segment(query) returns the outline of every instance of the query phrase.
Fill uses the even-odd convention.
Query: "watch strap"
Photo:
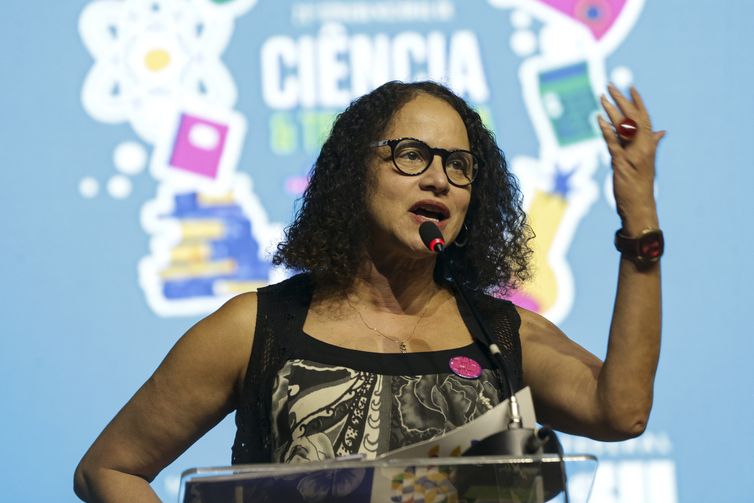
[[[617,250],[621,252],[622,256],[632,261],[638,266],[647,266],[658,261],[664,252],[664,236],[661,230],[657,228],[649,228],[643,230],[638,236],[634,237],[626,236],[622,229],[616,230],[614,243]]]

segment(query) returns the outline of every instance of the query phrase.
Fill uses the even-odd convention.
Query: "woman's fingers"
[[[601,103],[612,123],[613,128],[620,134],[619,124],[626,118],[634,120],[638,127],[639,136],[652,140],[656,143],[663,137],[652,132],[652,125],[644,101],[636,88],[632,85],[629,91],[630,95],[630,99],[618,90],[614,85],[610,84],[607,90],[615,103],[611,102],[604,94],[600,98]],[[629,136],[620,137],[625,141],[635,140],[633,135]],[[647,135],[641,134],[642,132],[651,134]]]
[[[598,115],[597,118],[600,129],[607,145],[608,150],[611,155],[614,159],[619,152],[621,148],[621,146],[618,140],[612,127],[602,116]]]
[[[609,101],[605,95],[602,95],[600,98],[601,103],[611,122],[616,125],[622,120],[623,116],[619,110]]]
[[[622,124],[630,118],[630,116],[623,113],[603,94],[600,99],[601,103],[609,118],[612,124],[613,136],[617,135],[624,141],[632,140],[637,131],[638,124],[634,121],[629,120],[626,126],[630,129],[626,131]]]
[[[630,93],[635,106],[640,113],[648,118],[648,114],[644,103],[637,89],[633,85],[630,88]]]
[[[637,120],[637,110],[633,103],[626,98],[614,85],[610,84],[608,87],[608,92],[615,102],[623,115],[632,119]]]

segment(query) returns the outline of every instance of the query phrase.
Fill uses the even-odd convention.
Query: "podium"
[[[409,503],[485,503],[489,502],[514,503],[531,503],[567,501],[563,492],[564,470],[567,477],[570,503],[587,503],[597,466],[596,457],[589,455],[574,455],[562,456],[546,454],[535,456],[492,456],[374,460],[366,461],[342,459],[300,464],[261,464],[189,469],[181,477],[180,503],[305,503]]]

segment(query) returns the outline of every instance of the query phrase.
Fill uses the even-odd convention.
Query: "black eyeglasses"
[[[399,138],[401,139],[383,140],[371,143],[369,147],[378,147],[387,146],[391,148],[392,161],[400,173],[409,176],[417,176],[423,173],[430,167],[435,155],[439,155],[442,160],[442,165],[449,182],[454,186],[462,187],[470,185],[477,176],[479,163],[477,158],[472,152],[464,150],[456,150],[450,151],[439,148],[432,148],[422,141],[414,138]]]

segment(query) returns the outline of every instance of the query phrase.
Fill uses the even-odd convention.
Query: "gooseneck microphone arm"
[[[509,428],[514,429],[522,428],[522,421],[518,401],[516,397],[507,363],[504,358],[498,346],[492,339],[477,310],[469,300],[460,283],[450,267],[447,255],[441,253],[440,257],[443,262],[444,269],[448,272],[456,285],[461,299],[467,311],[471,313],[477,326],[492,357],[502,374],[508,391],[510,408],[510,419]]]
[[[438,254],[443,266],[456,285],[459,296],[467,311],[471,313],[483,339],[481,343],[486,345],[504,380],[508,390],[510,419],[508,429],[492,435],[478,442],[462,454],[466,456],[495,455],[528,455],[544,453],[544,445],[548,440],[556,447],[559,459],[560,488],[555,493],[563,491],[566,503],[569,502],[566,471],[561,444],[553,431],[545,427],[537,431],[523,427],[519,406],[513,387],[508,366],[499,348],[495,343],[480,315],[468,298],[450,265],[448,257],[441,252],[445,249],[445,241],[439,228],[432,222],[426,221],[420,225],[419,232],[423,243],[432,251]]]
[[[447,256],[441,252],[445,249],[445,243],[441,231],[434,223],[427,221],[420,225],[419,230],[420,236],[425,245],[432,251],[437,253],[442,261],[444,268],[450,275],[456,285],[459,296],[468,312],[470,312],[484,340],[479,341],[486,345],[492,357],[503,377],[509,394],[510,415],[509,429],[522,429],[522,423],[519,406],[507,364],[499,348],[490,335],[478,312],[468,298],[458,279],[450,266]],[[514,453],[513,454],[523,454],[523,452]]]
[[[438,254],[444,269],[449,274],[456,286],[460,299],[467,311],[471,313],[483,340],[479,341],[486,346],[503,379],[508,390],[510,419],[508,429],[492,435],[478,442],[462,454],[466,456],[495,455],[510,455],[519,456],[537,454],[543,454],[545,444],[548,440],[555,445],[559,457],[560,487],[556,492],[563,491],[566,503],[569,502],[565,464],[563,460],[562,448],[554,432],[545,426],[538,431],[523,427],[518,401],[515,395],[508,365],[478,312],[470,301],[450,265],[448,256],[442,252],[445,248],[445,241],[439,228],[432,222],[426,221],[419,226],[420,237],[427,248]]]

